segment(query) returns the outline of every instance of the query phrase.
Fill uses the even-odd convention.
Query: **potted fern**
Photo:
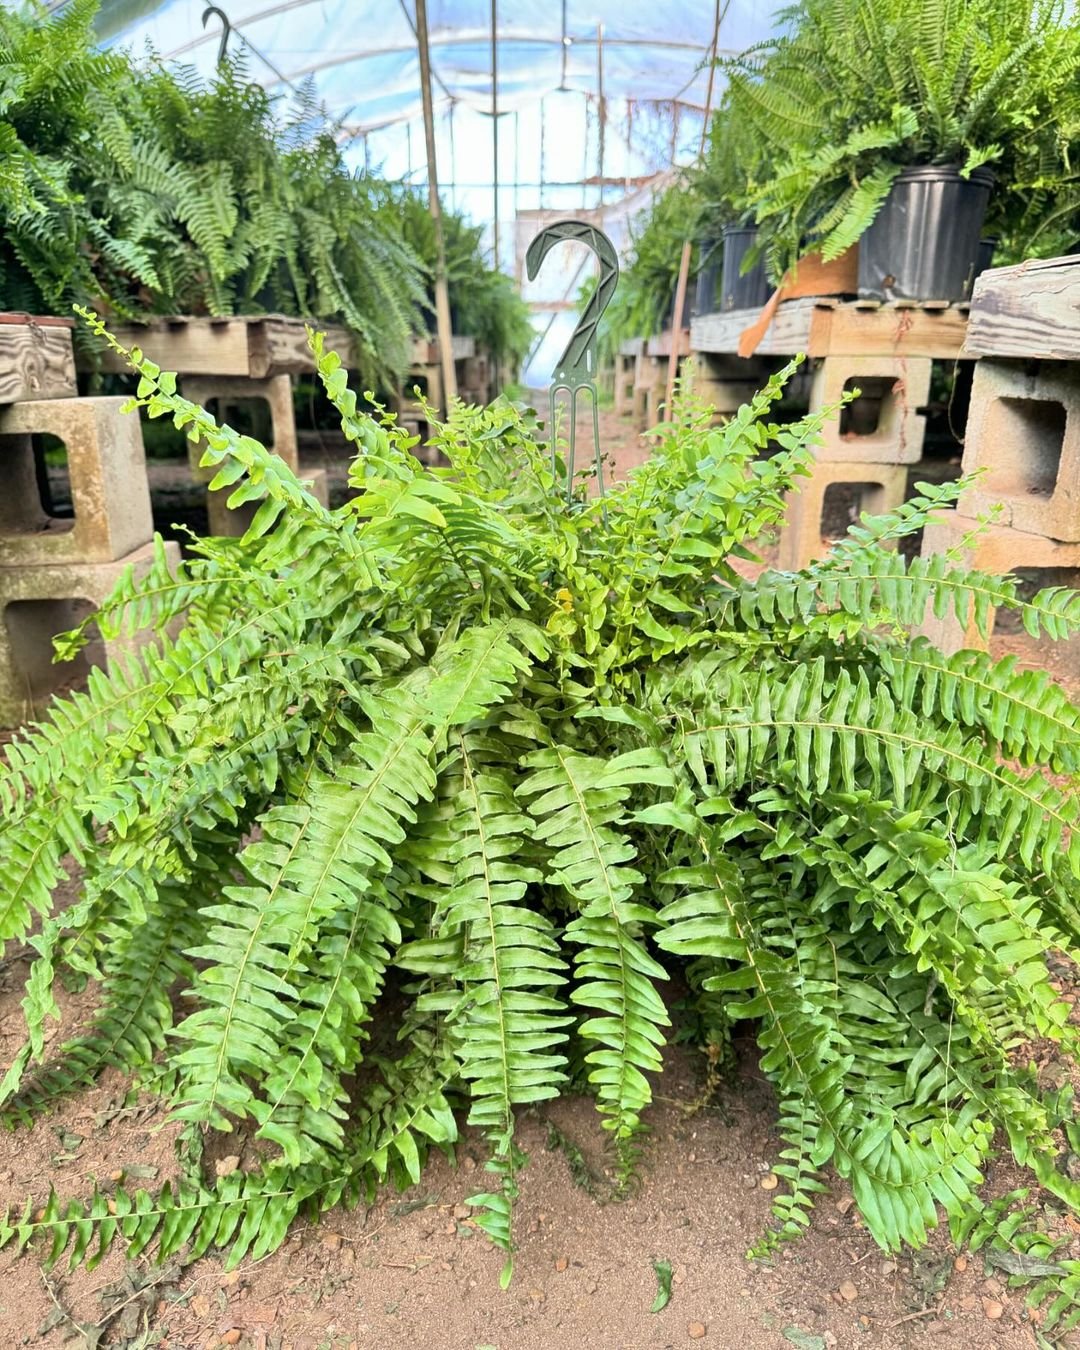
[[[1080,30],[1061,0],[859,0],[839,6],[831,0],[801,0],[786,12],[784,34],[763,47],[728,62],[731,107],[776,156],[773,177],[750,188],[747,199],[765,236],[771,273],[778,278],[806,246],[818,247],[827,262],[859,241],[859,292],[869,298],[960,301],[969,294],[995,174],[1004,175],[1038,127],[1054,121],[1059,100],[1066,98],[1080,59]],[[1014,206],[1006,182],[997,188],[1004,209]]]
[[[969,651],[948,659],[910,632],[931,610],[986,624],[993,605],[1056,637],[1080,631],[1080,596],[1057,588],[1023,600],[1017,584],[893,550],[956,486],[860,525],[828,558],[804,571],[743,578],[735,565],[783,515],[785,494],[807,469],[825,410],[788,426],[768,421],[789,369],[722,427],[684,404],[650,460],[600,501],[567,489],[530,415],[508,403],[456,411],[436,439],[451,467],[426,469],[392,421],[361,415],[339,362],[313,341],[320,376],[356,449],[353,501],[330,512],[271,454],[176,395],[174,379],[135,351],[139,404],[198,439],[218,489],[260,506],[245,540],[199,540],[189,562],[122,582],[98,615],[59,644],[74,652],[92,628],[152,636],[142,655],[66,699],[9,745],[0,778],[0,934],[27,963],[24,1040],[0,1080],[2,1120],[17,1129],[113,1067],[159,1098],[179,1147],[175,1173],[155,1192],[109,1181],[83,1197],[43,1196],[0,1220],[0,1245],[45,1239],[50,1257],[97,1258],[114,1242],[163,1256],[227,1243],[232,1263],[277,1247],[294,1217],[357,1201],[384,1180],[416,1185],[429,1149],[452,1150],[466,1116],[490,1143],[486,1180],[469,1202],[511,1269],[521,1153],[514,1109],[588,1087],[609,1140],[617,1191],[648,1165],[645,1122],[672,1015],[662,992],[671,978],[686,986],[694,1022],[721,1054],[738,1022],[752,1026],[778,1097],[782,1190],[762,1252],[802,1232],[831,1168],[849,1181],[867,1228],[885,1250],[921,1245],[942,1214],[958,1239],[1034,1253],[1049,1324],[1074,1308],[1076,1262],[1048,1260],[1019,1193],[985,1204],[978,1193],[989,1161],[1008,1153],[1068,1211],[1080,1212],[1080,1187],[1062,1163],[1080,1136],[1068,1086],[1080,1040],[1048,955],[1080,956],[1080,803],[1054,781],[1080,769],[1080,712],[1044,673]],[[62,1012],[53,987],[76,977],[95,982],[97,1012],[65,1037],[46,1033]],[[203,1145],[240,1130],[251,1167],[217,1176]],[[1033,1040],[1058,1047],[1060,1073],[1026,1071],[1016,1051]]]
[[[689,174],[689,189],[697,201],[702,234],[701,265],[718,255],[722,268],[718,290],[721,310],[760,308],[767,300],[771,289],[759,244],[757,228],[745,202],[752,183],[760,180],[766,170],[762,142],[753,136],[747,124],[733,115],[729,99],[725,97],[711,119],[705,153]],[[717,299],[714,286],[710,301]]]

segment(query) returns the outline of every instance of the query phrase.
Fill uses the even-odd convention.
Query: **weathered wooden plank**
[[[673,340],[672,330],[666,330],[660,334],[647,339],[645,345],[645,352],[651,356],[669,358],[672,352]],[[680,356],[689,355],[690,345],[689,333],[685,330],[680,330],[678,352]]]
[[[25,315],[0,314],[0,405],[30,400],[74,397],[77,393],[71,322],[66,320],[34,320]]]
[[[306,320],[273,314],[267,315],[214,317],[168,316],[150,318],[146,322],[117,325],[111,329],[124,347],[136,345],[162,368],[186,375],[263,379],[280,374],[311,373],[315,364],[307,343]],[[347,365],[353,359],[353,340],[344,326],[312,320],[312,325],[327,333],[327,347],[338,352]],[[100,356],[100,368],[109,371],[126,371],[126,364],[110,350]]]
[[[645,339],[641,338],[629,338],[622,341],[619,347],[619,355],[630,357],[635,357],[641,354],[644,349]]]
[[[808,350],[811,327],[816,306],[814,299],[798,299],[781,303],[756,350],[756,355],[786,355]],[[736,355],[742,332],[757,321],[760,311],[747,309],[715,312],[694,317],[691,322],[690,345],[692,350]]]
[[[299,374],[314,371],[314,361],[307,339],[307,324],[304,320],[274,315],[249,325],[249,376],[260,380],[282,374]],[[311,321],[311,326],[325,333],[325,348],[338,354],[345,365],[351,366],[354,355],[354,346],[351,334],[341,325]]]
[[[967,330],[967,306],[952,306],[944,310],[886,305],[875,311],[858,311],[849,305],[840,305],[832,313],[827,334],[822,334],[817,345],[811,344],[809,354],[815,356],[849,356],[890,355],[949,360],[961,355]]]
[[[156,319],[144,324],[111,325],[111,330],[119,343],[127,349],[137,345],[148,358],[164,369],[181,374],[247,377],[250,373],[248,320],[242,317],[214,323],[201,318],[194,318],[189,321]],[[115,352],[108,350],[100,354],[100,369],[112,372],[128,372],[128,366]],[[87,364],[96,364],[92,358]]]
[[[840,303],[833,300],[807,298],[781,303],[756,350],[756,355],[792,355],[801,351],[816,357],[839,355],[901,355],[948,359],[960,354],[967,326],[966,307],[954,306],[942,311],[884,305],[871,310],[858,303]],[[740,335],[758,319],[759,311],[745,310],[702,315],[691,321],[691,348],[696,351],[729,354],[737,353]]]
[[[470,359],[476,355],[476,340],[473,336],[455,334],[452,338],[452,353],[455,361]]]
[[[971,305],[971,314],[965,349],[966,355],[1011,357],[1033,359],[1080,360],[1080,258],[1070,256],[1044,260],[1029,260],[1016,266],[986,270],[976,280]]]
[[[414,340],[412,359],[412,365],[423,366],[438,364],[440,360],[438,339],[427,337],[419,337]],[[467,335],[455,334],[452,337],[452,353],[455,362],[472,358],[476,355],[476,338]]]

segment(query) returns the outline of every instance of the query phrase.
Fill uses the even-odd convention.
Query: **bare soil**
[[[664,1350],[694,1343],[757,1350],[810,1346],[901,1348],[929,1345],[1015,1349],[1037,1345],[1020,1294],[1006,1291],[1003,1276],[973,1257],[961,1271],[944,1232],[918,1255],[889,1258],[870,1241],[840,1181],[821,1199],[808,1235],[765,1261],[745,1255],[767,1227],[778,1147],[773,1092],[757,1070],[754,1046],[742,1044],[736,1078],[712,1102],[702,1105],[703,1061],[693,1050],[673,1049],[659,1078],[638,1188],[626,1201],[609,1202],[603,1134],[592,1101],[576,1097],[522,1114],[519,1138],[530,1155],[516,1217],[519,1250],[513,1284],[505,1294],[497,1286],[502,1257],[473,1226],[464,1199],[476,1189],[485,1154],[481,1140],[467,1134],[454,1165],[434,1154],[419,1186],[401,1194],[385,1191],[371,1209],[332,1213],[317,1227],[300,1224],[280,1251],[227,1273],[221,1256],[164,1268],[112,1254],[95,1270],[41,1272],[39,1254],[0,1253],[0,1346],[104,1345],[212,1350],[235,1343],[250,1350],[382,1350],[415,1342],[455,1350]],[[112,1073],[30,1129],[0,1136],[0,1196],[21,1206],[26,1196],[80,1195],[119,1178],[154,1189],[173,1173],[173,1128],[153,1098],[125,1106],[123,1081]],[[22,964],[4,970],[0,992],[0,1045],[6,1058],[17,1043]],[[671,1263],[672,1301],[653,1315],[657,1260]],[[88,1000],[68,997],[64,1021],[86,1014]],[[238,1140],[240,1167],[252,1161]]]
[[[922,1253],[888,1257],[871,1242],[841,1181],[820,1199],[808,1235],[763,1261],[746,1257],[767,1226],[778,1149],[773,1092],[758,1070],[754,1045],[743,1042],[735,1080],[703,1104],[704,1061],[694,1050],[671,1048],[660,1077],[637,1189],[623,1202],[608,1202],[604,1138],[592,1101],[575,1097],[521,1115],[520,1139],[530,1156],[516,1218],[519,1247],[513,1284],[505,1294],[497,1288],[501,1258],[475,1228],[463,1199],[475,1190],[485,1155],[481,1140],[467,1134],[454,1165],[433,1155],[419,1188],[380,1195],[372,1208],[332,1213],[317,1227],[299,1224],[280,1251],[227,1273],[221,1256],[163,1267],[111,1253],[96,1270],[42,1272],[39,1254],[0,1253],[0,1347],[110,1346],[206,1350],[238,1344],[244,1350],[384,1350],[412,1344],[456,1350],[664,1350],[696,1344],[742,1350],[914,1350],[918,1347],[1021,1350],[1038,1344],[1021,1292],[980,1258],[959,1258],[942,1230]],[[173,1130],[155,1099],[125,1103],[123,1081],[112,1072],[31,1129],[0,1135],[0,1203],[42,1202],[51,1188],[73,1197],[120,1178],[154,1189],[174,1173]],[[1075,693],[1080,692],[1079,653],[1005,633],[994,638],[995,653],[1014,652],[1022,664],[1049,669]],[[7,1063],[19,1042],[25,960],[0,965],[0,1063]],[[600,433],[619,473],[646,457],[647,444],[606,411]],[[89,1014],[91,997],[62,995],[64,1030],[52,1029],[54,1047]],[[654,1262],[671,1263],[672,1300],[661,1312],[650,1312],[658,1288]],[[186,466],[153,466],[156,487],[183,493]],[[1006,1189],[1016,1182],[1004,1169],[990,1176],[991,1189]],[[239,1166],[252,1164],[243,1140],[237,1139]]]

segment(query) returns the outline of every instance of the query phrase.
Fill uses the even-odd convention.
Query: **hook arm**
[[[222,31],[217,60],[219,66],[225,61],[228,44],[232,29],[231,22],[223,9],[217,5],[208,5],[204,10],[202,16],[202,26],[206,28],[208,18],[212,15],[220,19],[222,26]]]

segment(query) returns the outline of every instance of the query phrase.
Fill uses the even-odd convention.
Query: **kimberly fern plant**
[[[94,1260],[118,1238],[134,1251],[229,1246],[232,1260],[273,1249],[295,1215],[357,1200],[386,1179],[416,1183],[429,1148],[452,1149],[464,1118],[489,1140],[488,1182],[470,1203],[509,1258],[521,1167],[515,1113],[567,1090],[570,1065],[584,1064],[622,1185],[640,1168],[650,1101],[670,1032],[667,991],[677,979],[698,999],[718,1063],[732,1023],[750,1021],[780,1102],[782,1196],[772,1241],[801,1232],[828,1167],[849,1180],[868,1229],[885,1250],[922,1242],[942,1214],[974,1242],[1004,1242],[1018,1224],[978,1196],[994,1151],[1010,1152],[1058,1205],[1080,1211],[1080,1188],[1058,1164],[1075,1129],[1069,1092],[1025,1064],[1029,1040],[1056,1042],[1066,1077],[1080,1046],[1046,959],[1075,957],[1078,939],[1080,712],[1046,676],[973,651],[946,658],[912,631],[931,612],[986,624],[992,608],[1016,610],[1031,631],[1057,637],[1080,630],[1080,596],[1054,588],[1022,601],[1016,583],[890,550],[947,492],[863,527],[820,565],[745,579],[737,564],[782,517],[785,495],[806,469],[820,419],[770,425],[783,374],[722,427],[685,405],[648,462],[599,502],[577,493],[569,510],[534,421],[508,403],[455,412],[435,438],[450,467],[424,468],[393,421],[360,415],[340,364],[314,337],[319,373],[355,448],[353,501],[329,512],[279,460],[176,395],[174,379],[134,351],[139,405],[196,437],[232,500],[262,503],[243,541],[201,540],[183,566],[124,582],[91,622],[107,634],[141,632],[150,642],[11,743],[1,778],[0,935],[26,954],[25,1042],[1,1081],[4,1118],[17,1129],[112,1065],[164,1098],[180,1133],[178,1174],[158,1193],[120,1188],[79,1198],[38,1197],[0,1224],[0,1239]],[[55,1051],[44,1044],[57,979],[93,981],[98,1010]],[[258,1169],[214,1180],[200,1166],[205,1137],[232,1130],[260,1141]],[[53,904],[65,875],[79,882],[73,901]],[[1079,1274],[1062,1261],[1057,1301]],[[66,654],[85,641],[87,624],[60,642]]]

